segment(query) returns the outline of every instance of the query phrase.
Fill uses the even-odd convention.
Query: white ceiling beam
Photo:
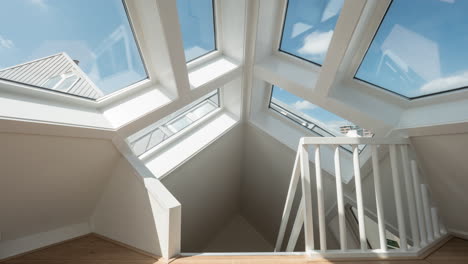
[[[245,26],[244,39],[244,47],[243,51],[244,63],[244,68],[242,80],[242,96],[239,98],[243,101],[239,104],[242,105],[241,114],[242,120],[247,121],[250,114],[251,98],[252,93],[251,92],[253,81],[253,70],[255,59],[255,50],[257,37],[258,25],[259,6],[260,6],[259,0],[255,0],[253,1],[248,1],[246,5],[245,12],[245,23],[250,26]]]
[[[178,97],[182,97],[188,95],[190,92],[190,87],[189,83],[187,65],[184,51],[183,40],[179,20],[177,6],[177,1],[157,0],[156,1],[158,8],[160,21],[167,47],[167,51],[170,61],[172,72],[174,76],[174,79],[177,90]]]
[[[346,51],[347,51],[356,28],[358,24],[367,1],[365,0],[353,0],[351,1],[345,1],[340,13],[328,50],[327,54],[325,59],[315,88],[316,92],[315,96],[327,96],[333,85],[338,80],[339,69]]]
[[[189,90],[189,85],[182,39],[178,18],[176,1],[169,1],[159,0],[155,1],[135,0],[125,0],[126,5],[140,49],[145,59],[145,64],[149,76],[154,84],[158,82],[162,84],[173,96],[178,96],[185,93]]]

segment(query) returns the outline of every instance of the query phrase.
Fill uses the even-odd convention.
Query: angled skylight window
[[[409,1],[401,0],[393,0],[357,72],[355,78],[411,99],[463,88],[468,86],[468,66],[466,58],[468,58],[468,37],[468,17],[465,12],[468,8],[468,1],[416,0]]]
[[[195,123],[215,110],[219,107],[219,94],[217,90],[190,104],[176,112],[151,125],[128,138],[129,143],[135,154],[139,156],[145,153],[149,150],[157,146],[166,140],[182,131],[191,125]]]
[[[7,1],[3,3],[0,12],[0,79],[24,84],[93,99],[99,98],[147,78],[146,72],[122,0],[99,1],[85,0],[73,0],[71,1]]]
[[[350,137],[371,137],[374,135],[368,130],[360,127],[330,112],[284,90],[276,86],[273,85],[270,103],[270,108],[300,125],[320,136],[327,137],[341,137],[345,136]],[[351,148],[345,147],[349,150]],[[364,147],[363,145],[360,149]]]
[[[183,41],[185,56],[187,62],[191,61],[197,58],[207,54],[216,49],[214,18],[214,9],[213,0],[177,0],[177,6]]]
[[[291,55],[301,58],[322,66],[337,22],[344,0],[288,0],[280,46],[280,50]]]

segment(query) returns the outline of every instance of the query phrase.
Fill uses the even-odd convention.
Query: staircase
[[[294,252],[302,227],[304,227],[305,253],[311,257],[332,259],[351,258],[419,257],[429,248],[446,237],[447,233],[439,218],[437,207],[431,206],[430,193],[427,185],[419,173],[417,162],[409,159],[409,139],[391,138],[304,137],[300,140],[283,213],[275,248],[275,252]],[[339,249],[327,249],[327,228],[323,186],[321,153],[323,149],[332,150],[333,155],[328,155],[328,158],[333,158],[334,172],[336,179],[336,205],[339,224]],[[366,232],[366,209],[363,202],[363,192],[360,157],[360,145],[366,145],[371,158],[375,198],[378,233],[378,247],[370,248]],[[346,213],[345,209],[343,185],[343,168],[342,159],[345,154],[352,155],[352,172],[354,178],[358,231],[357,240],[358,248],[350,248],[348,245]],[[396,210],[398,245],[392,248],[387,245],[386,233],[388,225],[385,214],[394,213],[384,206],[382,188],[392,188],[394,196],[393,204]],[[378,155],[389,151],[391,171],[391,180],[394,186],[382,186],[382,178]],[[299,181],[301,182],[301,197],[294,222],[289,231],[289,240],[283,245]],[[316,197],[312,197],[312,184],[309,166],[309,148],[313,149],[312,155],[315,162],[315,177]],[[318,234],[314,234],[314,223],[318,223]],[[351,145],[350,154],[345,151]]]

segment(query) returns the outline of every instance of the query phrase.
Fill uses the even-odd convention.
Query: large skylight
[[[177,0],[177,5],[178,13],[182,34],[186,61],[188,62],[204,55],[216,49],[215,36],[213,0]]]
[[[288,53],[292,55],[309,61],[319,65],[322,65],[326,55],[344,0],[288,0],[280,47],[280,51]]]
[[[96,99],[147,78],[146,72],[122,1],[118,0],[95,1],[91,0],[37,1],[16,0],[14,1],[4,1],[0,10],[0,79],[7,80],[89,98]]]
[[[467,62],[468,54],[468,37],[468,17],[465,12],[468,8],[468,1],[442,0],[393,0],[384,19],[381,24],[359,68],[355,77],[359,79],[408,98],[415,98],[457,89],[468,86],[468,66]]]
[[[361,128],[353,123],[307,101],[276,86],[273,86],[270,104],[270,108],[300,125],[310,130],[319,136],[328,137],[341,137],[345,136],[352,137],[372,137],[373,135],[369,130]]]
[[[129,143],[135,154],[139,156],[145,153],[181,131],[185,129],[202,118],[220,107],[219,100],[219,96],[218,89],[204,97],[188,105],[176,112],[141,130],[128,138]]]

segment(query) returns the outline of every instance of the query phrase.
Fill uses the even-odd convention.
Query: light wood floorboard
[[[128,248],[92,235],[83,237],[13,258],[1,263],[2,264],[57,264],[61,263],[68,264],[161,264],[166,262],[140,253]],[[326,261],[308,260],[302,256],[239,256],[235,257],[221,256],[205,256],[183,257],[169,261],[172,264],[281,264],[300,264],[309,263],[322,264],[327,263],[350,264],[446,264],[468,264],[468,241],[456,238],[452,238],[451,240],[424,259],[420,260],[403,260],[355,261]]]

